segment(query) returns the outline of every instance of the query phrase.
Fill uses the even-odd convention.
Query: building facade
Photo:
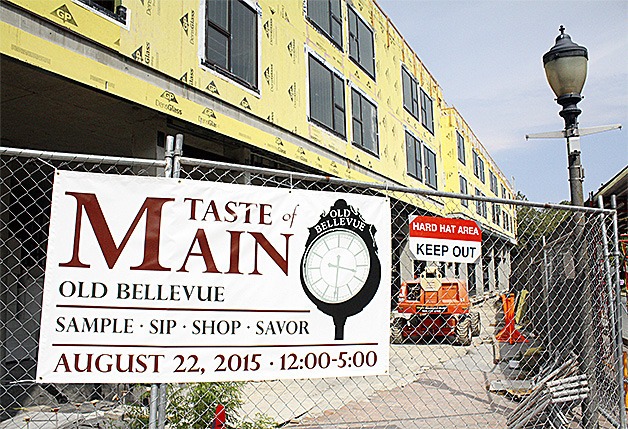
[[[374,0],[181,0],[5,0],[0,2],[1,132],[2,146],[78,153],[163,159],[165,135],[184,134],[184,156],[322,174],[353,180],[381,182],[411,187],[481,196],[512,198],[515,190],[457,110],[445,103],[442,89],[398,30]],[[508,289],[509,248],[515,241],[515,211],[513,206],[466,200],[445,204],[436,197],[419,197],[409,202],[423,212],[441,216],[457,216],[479,221],[485,240],[500,243],[476,265],[443,267],[447,274],[467,278],[474,294]],[[12,361],[34,359],[30,347],[6,347],[2,352],[2,377]],[[3,290],[4,329],[32,331],[38,321],[15,322],[20,326],[8,326],[10,316]],[[42,285],[25,283],[22,287],[36,297]],[[3,249],[20,259],[20,244]],[[416,274],[400,268],[402,278]],[[404,254],[392,259],[401,266]],[[25,273],[13,273],[17,279]]]

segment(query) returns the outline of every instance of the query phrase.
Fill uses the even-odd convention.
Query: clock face
[[[311,244],[306,252],[302,267],[303,277],[305,285],[314,297],[325,303],[332,304],[345,302],[353,297],[362,289],[369,275],[370,265],[370,257],[368,248],[363,239],[351,230],[343,229],[331,231],[316,238]]]

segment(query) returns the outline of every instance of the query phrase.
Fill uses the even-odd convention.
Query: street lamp
[[[588,53],[586,48],[573,43],[570,36],[564,33],[565,29],[561,24],[559,29],[560,33],[555,44],[543,57],[544,67],[548,82],[557,97],[556,101],[564,108],[559,114],[565,121],[564,135],[567,140],[569,165],[569,176],[572,205],[582,206],[584,204],[583,189],[584,172],[580,160],[580,149],[578,125],[577,119],[581,111],[576,104],[582,100],[581,92],[587,76],[587,69]]]
[[[587,76],[587,69],[588,53],[586,48],[573,43],[570,36],[564,33],[565,29],[562,25],[559,30],[561,34],[556,39],[556,44],[543,56],[544,66],[548,82],[557,97],[557,101],[563,108],[559,115],[565,119],[566,130],[577,129],[577,117],[581,112],[576,105],[582,99],[581,92]]]
[[[587,49],[572,42],[571,37],[564,32],[565,28],[561,25],[559,29],[560,33],[556,39],[555,44],[543,57],[545,71],[548,82],[557,97],[556,101],[564,108],[558,113],[564,119],[565,127],[563,132],[567,142],[571,205],[584,206],[583,188],[584,172],[581,164],[579,134],[577,119],[581,111],[576,104],[582,100],[581,92],[586,79],[588,55]],[[592,305],[590,285],[586,281],[582,265],[586,259],[582,245],[584,234],[582,213],[575,217],[574,246],[573,252],[577,275],[570,292],[576,289],[576,283],[582,292],[578,305],[573,308],[580,316],[577,320],[580,326],[572,332],[579,339],[574,346],[580,349],[580,371],[590,377],[591,396],[582,402],[583,427],[587,429],[596,428],[599,414],[596,387],[591,377],[594,373],[594,354],[592,320]]]
[[[557,103],[564,108],[558,113],[564,119],[565,129],[559,132],[552,131],[526,135],[526,140],[533,138],[565,138],[567,142],[571,204],[577,206],[584,206],[583,189],[584,173],[580,158],[580,137],[621,128],[621,124],[598,126],[579,129],[577,119],[581,112],[577,105],[583,98],[581,94],[587,75],[588,49],[572,42],[570,36],[564,33],[565,29],[561,24],[555,44],[543,57],[544,67],[548,82],[555,94]],[[595,334],[593,330],[593,302],[592,289],[587,277],[587,241],[584,234],[585,229],[583,213],[573,213],[574,227],[571,243],[576,272],[574,279],[568,283],[554,285],[553,301],[555,309],[564,309],[562,313],[557,313],[557,326],[573,326],[573,332],[566,332],[573,336],[578,353],[580,372],[589,376],[591,393],[582,403],[582,427],[586,429],[597,428],[599,409],[595,379]],[[619,397],[623,399],[623,372],[621,360],[621,347],[618,347],[617,366]],[[626,413],[620,413],[621,427],[626,427]],[[564,302],[565,297],[580,296],[578,300]],[[616,332],[621,332],[619,320],[611,325],[619,327]]]

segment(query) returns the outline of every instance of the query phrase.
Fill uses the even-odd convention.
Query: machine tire
[[[391,324],[390,338],[391,336],[391,344],[402,344],[404,339],[402,334],[403,328],[407,321],[403,318],[394,318]]]
[[[464,346],[469,346],[472,340],[471,321],[470,317],[465,317],[460,319],[457,323],[455,327],[456,341],[459,345]]]
[[[480,313],[476,312],[471,312],[470,314],[471,326],[471,330],[472,336],[479,336],[481,332],[481,322]]]

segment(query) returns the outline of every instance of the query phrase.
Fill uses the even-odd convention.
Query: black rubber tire
[[[402,344],[404,340],[402,333],[403,328],[406,324],[406,320],[403,318],[394,318],[391,324],[390,332],[390,336],[391,344]]]
[[[481,332],[481,320],[480,313],[476,312],[472,312],[470,313],[471,327],[471,332],[473,337],[479,336]]]
[[[465,346],[469,346],[472,340],[471,323],[470,317],[465,317],[460,319],[457,323],[455,327],[456,341],[458,345]]]

